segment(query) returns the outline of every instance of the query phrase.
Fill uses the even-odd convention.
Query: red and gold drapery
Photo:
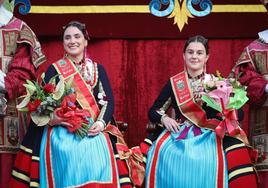
[[[203,17],[188,17],[188,24],[185,22],[181,31],[176,24],[173,24],[176,16],[170,18],[166,17],[157,17],[151,14],[149,8],[149,4],[152,0],[115,0],[111,1],[105,0],[100,1],[98,0],[68,0],[64,1],[40,0],[32,0],[30,13],[26,15],[17,15],[21,18],[26,21],[39,36],[58,36],[62,30],[62,26],[71,20],[79,20],[87,24],[90,35],[95,38],[166,38],[170,39],[179,38],[186,38],[191,35],[200,34],[210,38],[248,38],[255,37],[257,32],[268,28],[268,17],[265,8],[259,0],[211,0],[213,6],[210,14]],[[182,3],[187,0],[176,0],[179,4],[180,9],[182,9]],[[177,15],[178,20],[184,15]]]

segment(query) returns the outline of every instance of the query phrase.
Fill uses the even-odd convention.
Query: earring
[[[206,62],[203,66],[203,72],[206,73]]]

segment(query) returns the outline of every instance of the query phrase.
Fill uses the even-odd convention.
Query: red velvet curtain
[[[129,126],[125,136],[127,143],[131,146],[137,145],[142,141],[146,134],[146,124],[148,121],[147,113],[149,108],[152,104],[169,77],[183,70],[182,50],[185,40],[93,40],[89,42],[88,52],[91,58],[105,67],[110,80],[115,98],[115,119],[127,122]],[[221,72],[223,76],[227,76],[237,59],[238,59],[243,48],[250,43],[253,39],[239,39],[229,40],[211,39],[209,44],[210,50],[210,56],[207,68],[207,72],[214,73],[217,69]],[[59,40],[51,40],[41,39],[42,46],[48,59],[47,65],[55,61],[63,56],[62,42]],[[244,125],[247,130],[248,115],[247,117],[247,107],[245,110],[246,114],[244,122]]]

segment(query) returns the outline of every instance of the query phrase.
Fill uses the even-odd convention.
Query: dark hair
[[[80,22],[76,21],[72,21],[70,22],[66,25],[63,27],[63,35],[64,37],[64,32],[65,32],[67,28],[71,27],[75,27],[79,29],[82,33],[87,41],[88,40],[90,39],[90,38],[86,29],[86,25]]]
[[[260,0],[261,2],[265,7],[268,12],[268,0]]]
[[[186,49],[189,45],[190,43],[194,42],[198,42],[202,43],[205,48],[206,52],[206,54],[209,54],[208,41],[209,40],[204,37],[200,35],[196,35],[196,36],[191,37],[186,41],[184,45],[183,51],[185,54]]]

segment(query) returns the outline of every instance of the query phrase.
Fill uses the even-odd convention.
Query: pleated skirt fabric
[[[43,188],[49,187],[49,181],[52,181],[55,188],[71,187],[75,187],[87,185],[92,187],[104,185],[115,185],[112,187],[119,187],[119,182],[114,179],[118,179],[118,172],[115,159],[113,154],[111,145],[108,136],[103,133],[93,137],[87,137],[80,139],[73,134],[68,132],[66,128],[59,126],[53,128],[50,133],[46,127],[43,135],[40,150],[40,187]]]
[[[183,125],[177,134],[164,131],[153,144],[148,153],[146,168],[146,181],[145,186],[148,188],[154,187],[159,188],[218,188],[218,158],[217,156],[219,151],[217,148],[215,132],[205,129],[201,129],[201,134],[196,136],[194,133],[194,124],[190,127],[186,137],[183,139],[178,139],[187,126]],[[223,159],[224,166],[223,171],[223,180],[222,185],[226,188],[228,187],[228,178],[226,160],[224,157]],[[224,156],[222,148],[220,151]]]

